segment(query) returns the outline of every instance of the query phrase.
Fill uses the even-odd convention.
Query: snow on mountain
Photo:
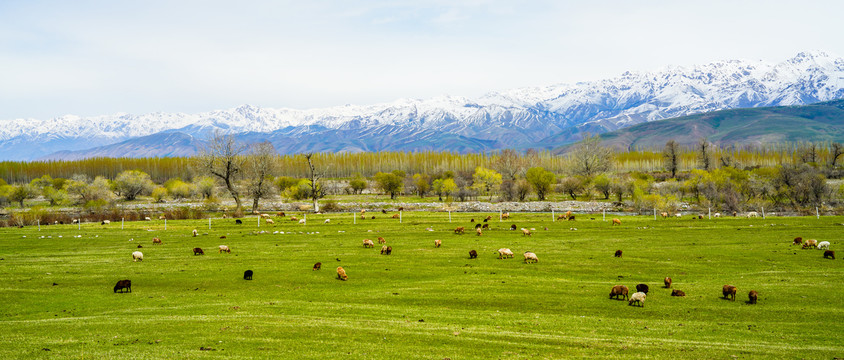
[[[552,147],[560,144],[548,141],[572,141],[578,138],[580,129],[592,131],[608,131],[644,122],[729,108],[806,104],[844,97],[844,60],[821,52],[803,52],[776,65],[757,61],[730,60],[689,67],[667,67],[658,71],[637,73],[627,72],[613,79],[493,92],[476,99],[452,96],[444,96],[427,99],[400,99],[390,103],[370,105],[352,105],[306,110],[261,108],[248,105],[198,114],[158,113],[139,115],[122,114],[91,117],[65,116],[48,120],[23,119],[0,121],[0,159],[34,159],[59,150],[73,151],[119,143],[164,132],[179,132],[202,139],[215,129],[234,134],[250,134],[249,138],[257,138],[259,134],[289,142],[297,137],[312,136],[308,151],[371,151],[381,137],[404,138],[419,149],[449,150],[456,145],[466,151],[481,151],[507,147]],[[24,152],[19,147],[27,144],[36,144]],[[458,138],[474,145],[459,146]],[[337,148],[337,141],[348,144],[347,148]],[[296,148],[283,150],[296,153]],[[417,139],[414,134],[426,134]]]

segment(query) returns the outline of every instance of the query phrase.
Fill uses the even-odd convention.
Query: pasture
[[[517,214],[501,223],[495,214],[454,214],[450,224],[447,213],[403,212],[403,223],[384,214],[352,224],[352,214],[308,215],[308,224],[301,225],[276,216],[275,225],[257,224],[257,218],[248,216],[240,226],[231,219],[214,219],[211,231],[206,220],[168,221],[166,232],[162,221],[109,224],[58,225],[0,229],[0,327],[0,358],[148,359],[159,358],[435,359],[616,358],[830,358],[844,356],[844,247],[843,217],[692,220],[688,218],[620,217],[622,225],[614,226],[597,215],[578,214],[576,221],[551,221],[550,214]],[[637,283],[651,286],[643,307],[628,306],[627,301],[608,299],[612,285],[627,285],[633,294]],[[790,243],[796,236],[830,241],[839,259],[824,259],[822,250],[802,250]],[[671,297],[662,284],[665,276],[673,277],[673,288],[683,290],[687,297]],[[472,228],[486,215],[492,215],[491,228],[478,237]],[[736,301],[723,300],[720,289],[727,283],[738,287]],[[131,279],[132,293],[114,294],[112,289],[120,279]],[[504,246],[513,250],[515,258],[499,260],[496,251]],[[394,249],[389,256],[380,255],[379,235]],[[535,252],[539,263],[524,264],[522,253]],[[758,305],[746,304],[749,290],[759,291]],[[349,281],[337,281],[336,266],[345,267]],[[533,228],[530,238],[508,227]],[[144,261],[132,262],[132,252],[143,251]],[[363,248],[362,239],[373,239],[376,248]],[[254,270],[254,280],[243,280],[244,270]],[[464,236],[452,233],[456,226],[467,227]],[[217,246],[227,244],[232,253],[218,253]],[[193,255],[193,247],[201,247],[206,255]],[[469,260],[468,252],[476,249],[479,258]],[[159,237],[164,244],[152,245],[152,237]],[[322,270],[312,271],[315,262],[322,262]],[[442,247],[434,248],[434,239],[442,239]]]

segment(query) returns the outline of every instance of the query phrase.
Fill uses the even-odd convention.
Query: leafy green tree
[[[587,183],[583,177],[575,176],[571,176],[566,178],[561,181],[560,186],[560,191],[569,195],[573,201],[577,199],[577,195],[585,189]]]
[[[164,200],[168,194],[168,190],[164,187],[157,187],[152,190],[151,195],[152,198],[154,202],[159,203],[164,201]]]
[[[472,188],[481,195],[488,195],[491,197],[496,190],[499,189],[502,182],[502,175],[494,170],[485,168],[480,166],[476,168],[472,178],[473,182]]]
[[[365,190],[368,186],[367,180],[358,173],[355,178],[351,179],[349,183],[349,187],[354,194],[361,194],[363,190]]]
[[[446,178],[444,179],[438,179],[434,180],[433,184],[433,188],[434,192],[438,195],[440,201],[442,201],[444,196],[447,198],[452,194],[458,191],[459,188],[453,178]]]
[[[128,201],[134,200],[137,196],[151,193],[155,186],[147,173],[137,170],[128,170],[120,173],[115,179],[114,184],[117,191]]]
[[[416,192],[419,196],[424,198],[425,194],[430,190],[430,177],[426,174],[422,174],[418,173],[413,176],[413,181],[414,187]]]
[[[606,174],[602,174],[593,179],[592,183],[595,189],[599,192],[604,195],[604,199],[609,199],[611,191],[611,182],[609,178]]]
[[[21,208],[25,207],[24,206],[24,200],[33,198],[37,195],[38,191],[36,188],[28,184],[23,184],[14,187],[10,193],[9,200],[19,203]]]
[[[544,201],[547,195],[552,191],[554,182],[556,184],[556,177],[552,172],[548,171],[541,167],[529,168],[526,174],[526,180],[533,188],[537,195],[539,201]]]
[[[202,195],[203,199],[210,199],[214,198],[216,191],[216,181],[211,177],[206,176],[202,176],[194,179],[193,185],[197,193]]]
[[[57,189],[52,186],[44,187],[43,193],[44,197],[49,201],[51,206],[63,205],[68,199],[68,192],[62,189]]]
[[[399,174],[395,172],[388,173],[378,172],[374,177],[374,179],[378,185],[381,190],[385,193],[390,194],[391,199],[395,199],[396,195],[402,191],[403,185],[403,180],[404,176],[399,176]]]

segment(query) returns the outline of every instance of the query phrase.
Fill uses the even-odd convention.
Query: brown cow
[[[749,300],[748,303],[751,304],[755,304],[757,303],[758,295],[757,291],[753,290],[751,290],[748,295],[749,296]]]
[[[793,245],[802,245],[802,241],[803,241],[802,237],[796,237],[793,241]]]
[[[737,288],[735,286],[729,285],[724,285],[722,291],[723,297],[726,299],[730,298],[733,301],[735,301],[735,297],[737,292]]]

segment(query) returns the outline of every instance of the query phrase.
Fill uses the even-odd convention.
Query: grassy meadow
[[[824,259],[820,250],[801,250],[789,244],[795,236],[830,241],[841,258],[844,217],[801,217],[754,219],[726,218],[706,220],[621,216],[622,226],[613,226],[598,215],[577,214],[577,221],[553,222],[550,214],[517,214],[501,223],[495,214],[453,213],[450,224],[447,213],[403,212],[402,222],[379,213],[354,225],[352,214],[308,215],[306,226],[276,217],[276,225],[260,224],[255,216],[244,218],[241,226],[228,219],[198,220],[164,221],[101,224],[66,225],[0,229],[0,313],[0,359],[70,358],[75,359],[152,358],[443,359],[669,358],[831,358],[844,356],[844,261]],[[633,290],[638,282],[651,285],[644,307],[628,306],[626,301],[607,299],[612,285],[624,284]],[[387,257],[362,246],[362,239],[384,237],[394,252]],[[471,232],[470,217],[479,220],[488,215],[495,217],[481,237]],[[661,282],[666,275],[674,279],[674,288],[686,291],[686,298],[671,297]],[[111,287],[120,279],[132,279],[133,293],[114,294]],[[736,302],[720,297],[722,284],[738,286]],[[511,225],[536,229],[530,238],[506,229]],[[498,260],[497,248],[512,248],[516,258]],[[525,265],[522,252],[535,251],[540,262]],[[760,292],[758,305],[745,304],[750,289]],[[336,266],[345,267],[349,281],[336,280]],[[132,251],[143,251],[143,262],[132,262]],[[241,279],[246,269],[255,271],[252,282]],[[216,252],[219,244],[231,246],[231,254]],[[203,247],[205,256],[193,256],[191,248]],[[466,235],[453,234],[455,226],[466,226]],[[311,271],[314,262],[322,262],[322,271]],[[476,260],[467,258],[473,248],[480,254]],[[152,245],[152,237],[162,238],[163,245]],[[623,258],[612,256],[616,249],[623,249]],[[434,248],[434,239],[442,239],[442,247]]]

